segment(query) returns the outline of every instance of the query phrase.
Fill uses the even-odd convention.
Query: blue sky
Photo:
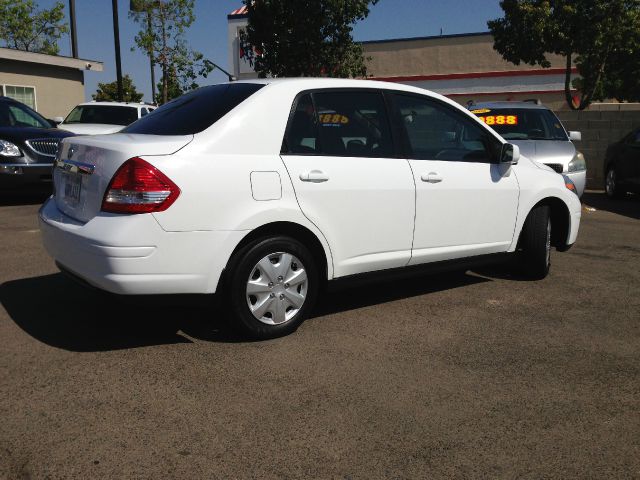
[[[354,35],[355,40],[371,40],[438,35],[441,28],[445,34],[487,31],[486,21],[501,16],[498,0],[381,0],[371,10],[370,17],[355,26]],[[85,76],[85,93],[88,100],[96,90],[98,82],[107,82],[115,80],[115,69],[111,0],[76,0],[76,10],[78,29],[78,48],[80,57],[104,62],[104,72],[87,72]],[[241,0],[196,0],[196,21],[187,34],[191,46],[222,67],[227,69],[227,14],[241,6]],[[127,17],[129,0],[118,0],[120,23],[120,35],[123,72],[131,75],[137,88],[145,94],[145,100],[150,100],[151,89],[148,58],[138,51],[131,51],[138,26]],[[226,81],[226,77],[216,71],[200,83],[204,85]],[[59,41],[62,55],[71,55],[70,40],[67,35]],[[56,0],[39,0],[40,7],[50,7]],[[66,9],[69,0],[63,0]]]

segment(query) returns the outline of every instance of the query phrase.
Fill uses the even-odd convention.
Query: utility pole
[[[140,13],[146,11],[147,27],[147,34],[152,35],[153,17],[154,8],[159,7],[161,3],[161,0],[130,0],[130,11]],[[152,102],[155,103],[156,99],[155,63],[153,57],[153,47],[150,47],[148,52],[150,65],[151,82]]]
[[[72,55],[74,58],[78,58],[77,36],[76,23],[75,4],[75,0],[69,0],[69,5],[70,27],[71,43],[72,51]]]
[[[118,101],[122,102],[124,97],[122,77],[120,46],[119,30],[118,11],[117,0],[112,0],[113,25],[114,35],[115,52],[116,70],[117,79]]]
[[[155,80],[155,72],[154,68],[155,66],[153,58],[153,52],[150,47],[149,52],[150,69],[151,77],[151,87],[152,97],[151,102],[154,103],[156,102],[155,96],[156,98],[155,87],[156,89]],[[151,10],[147,10],[147,23],[148,33],[151,34],[152,32],[152,14]]]

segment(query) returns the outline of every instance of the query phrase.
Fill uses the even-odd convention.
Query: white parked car
[[[418,88],[383,82],[330,79],[280,79],[236,82],[202,88],[170,102],[116,134],[63,139],[54,171],[55,192],[38,213],[45,247],[61,269],[101,289],[120,294],[221,294],[241,328],[255,337],[266,338],[290,333],[300,324],[325,282],[368,273],[450,266],[502,259],[508,254],[519,255],[524,272],[534,278],[544,278],[549,270],[551,246],[563,252],[576,241],[582,209],[573,182],[543,165],[529,160],[469,112],[446,98]]]
[[[153,111],[157,107],[142,103],[100,102],[93,101],[77,105],[57,127],[79,135],[86,135],[105,134],[118,132],[124,127]]]
[[[556,171],[569,177],[575,183],[579,198],[583,193],[585,188],[587,175],[586,162],[583,154],[576,149],[574,142],[581,141],[582,137],[581,133],[576,131],[566,131],[562,123],[552,111],[538,102],[497,101],[477,104],[470,106],[471,111],[482,121],[493,128],[507,141],[519,147],[521,153],[530,159],[546,165]]]

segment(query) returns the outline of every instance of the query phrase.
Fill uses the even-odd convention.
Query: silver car
[[[578,195],[582,197],[586,182],[586,164],[583,154],[576,149],[572,141],[581,141],[581,132],[567,132],[561,122],[551,110],[544,106],[535,102],[527,102],[504,101],[473,104],[468,108],[484,122],[495,130],[506,140],[511,143],[519,146],[521,154],[531,159],[548,166],[557,172],[566,175],[574,182]]]

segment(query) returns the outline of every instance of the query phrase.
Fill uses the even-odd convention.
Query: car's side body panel
[[[512,243],[518,210],[519,192],[517,177],[510,172],[511,166],[485,163],[472,163],[431,160],[410,160],[415,175],[417,208],[413,252],[411,264],[439,261],[475,255],[482,255],[506,251]],[[437,175],[440,180],[436,183],[429,182],[430,175]]]
[[[408,265],[515,250],[526,216],[537,203],[553,196],[566,204],[572,219],[566,243],[574,243],[581,214],[577,196],[565,188],[562,177],[523,158],[518,166],[390,158],[281,155],[281,145],[294,100],[300,92],[328,88],[359,88],[402,91],[435,99],[480,124],[475,116],[449,99],[413,87],[347,80],[313,79],[275,81],[251,96],[200,134],[176,137],[122,134],[66,139],[59,159],[77,161],[95,166],[86,186],[86,209],[50,199],[39,213],[46,249],[64,267],[98,287],[118,293],[213,293],[231,256],[247,236],[264,226],[284,222],[301,226],[318,238],[327,260],[327,279]],[[166,210],[152,214],[116,215],[99,211],[107,185],[118,167],[135,155],[162,171],[181,191],[176,201]],[[326,182],[305,182],[301,178],[313,170],[320,170],[329,176]],[[421,181],[434,169],[446,178],[435,184]],[[505,143],[491,128],[481,126],[500,143]]]

